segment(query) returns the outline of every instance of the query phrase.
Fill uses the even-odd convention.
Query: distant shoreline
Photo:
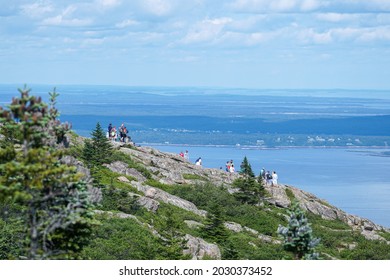
[[[176,147],[180,146],[185,147],[203,147],[226,148],[236,148],[240,150],[271,150],[294,149],[306,149],[304,148],[311,149],[349,149],[353,150],[360,149],[374,149],[383,150],[390,149],[390,146],[284,146],[270,147],[262,146],[264,147],[254,146],[250,146],[242,145],[238,146],[234,145],[202,144],[189,144],[167,143],[153,143],[143,142],[136,144],[143,146],[171,146]]]

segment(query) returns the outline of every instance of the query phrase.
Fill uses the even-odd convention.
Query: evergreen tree
[[[293,253],[295,259],[310,259],[314,260],[319,258],[319,253],[315,252],[315,247],[319,244],[320,240],[319,238],[314,238],[312,234],[312,230],[303,210],[299,206],[298,202],[294,201],[291,208],[289,212],[290,217],[289,218],[288,226],[286,227],[279,225],[277,232],[282,237],[284,241],[284,246],[283,244],[285,250]]]
[[[104,163],[109,163],[113,150],[112,146],[109,140],[106,136],[99,122],[98,122],[94,130],[92,131],[91,136],[92,136],[90,140],[88,138],[85,142],[85,145],[83,151],[83,156],[88,166],[92,167],[93,166],[98,166],[98,167]]]
[[[91,227],[94,222],[85,182],[81,181],[74,168],[61,163],[64,149],[61,149],[68,126],[60,123],[57,119],[58,113],[54,106],[57,95],[55,90],[50,94],[51,100],[51,106],[50,111],[40,97],[30,96],[30,90],[25,88],[20,90],[21,98],[13,98],[9,110],[0,108],[1,133],[9,144],[0,144],[6,149],[0,153],[0,205],[13,204],[20,205],[21,209],[19,221],[23,221],[26,226],[26,247],[22,251],[23,256],[12,256],[32,259],[67,258],[76,258],[84,245],[88,242]],[[7,155],[7,151],[13,152]]]
[[[240,173],[242,177],[235,180],[232,184],[239,190],[234,195],[236,199],[243,203],[251,204],[255,204],[259,203],[259,201],[261,186],[256,179],[253,172],[250,164],[246,156],[239,167],[241,168]]]
[[[202,229],[201,235],[205,238],[214,242],[223,244],[227,239],[229,235],[229,233],[225,226],[224,227],[224,222],[222,208],[219,204],[215,203],[213,203],[210,207],[210,212],[209,210],[207,214],[205,223]]]
[[[182,231],[182,224],[179,219],[177,215],[172,209],[168,209],[167,214],[159,223],[159,228],[160,228],[159,232],[161,236],[161,242],[165,250],[160,253],[165,259],[174,260],[188,259],[188,256],[183,255],[183,251],[186,247],[186,243],[187,241],[183,232]]]
[[[244,175],[246,177],[250,177],[254,178],[255,177],[254,172],[253,172],[250,164],[246,156],[245,156],[240,166],[240,174]]]

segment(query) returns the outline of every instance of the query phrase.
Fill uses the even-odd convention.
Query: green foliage
[[[252,177],[248,177],[244,178],[240,178],[236,179],[233,183],[233,186],[237,188],[239,190],[234,195],[236,199],[242,203],[252,204],[253,205],[259,203],[259,192],[260,188],[258,183],[256,179]]]
[[[273,211],[265,211],[253,205],[245,204],[241,205],[226,207],[226,214],[229,220],[240,224],[256,230],[263,234],[271,236],[275,236],[275,229],[283,220],[282,216],[278,215],[276,209],[273,209]]]
[[[275,229],[283,220],[282,216],[278,215],[276,209],[273,211],[265,211],[255,205],[243,204],[236,200],[235,197],[222,187],[218,187],[210,184],[204,184],[202,185],[198,185],[192,186],[188,185],[182,186],[176,186],[175,188],[167,189],[171,193],[194,203],[198,208],[211,211],[213,204],[217,204],[221,206],[221,210],[226,221],[232,221],[251,228],[255,229],[264,234],[273,235],[275,234]]]
[[[95,260],[144,260],[163,259],[160,253],[165,250],[159,239],[142,226],[132,219],[106,218],[103,216],[99,218],[101,226],[95,228],[92,237],[90,244],[84,248],[82,255],[83,258]]]
[[[201,236],[206,239],[216,243],[225,243],[229,236],[229,232],[224,225],[224,221],[223,208],[217,203],[210,204],[211,205],[205,221],[204,226],[201,231]]]
[[[21,98],[14,98],[8,110],[0,108],[1,127],[4,138],[9,144],[1,144],[12,154],[0,153],[0,199],[1,205],[12,204],[18,204],[22,210],[17,220],[10,220],[15,227],[21,222],[25,224],[25,247],[20,249],[22,253],[17,256],[32,259],[63,258],[77,258],[82,246],[87,243],[91,227],[94,223],[86,186],[74,168],[61,163],[63,152],[62,147],[66,146],[64,135],[69,126],[60,123],[57,119],[58,113],[54,106],[57,95],[56,91],[50,94],[51,99],[50,110],[40,97],[29,96],[30,89],[20,90]]]
[[[161,242],[164,247],[164,251],[161,251],[161,255],[166,259],[173,260],[188,259],[188,256],[183,255],[183,249],[186,248],[186,242],[185,235],[183,232],[183,224],[176,213],[172,208],[168,208],[166,215],[163,216],[162,219],[158,219],[155,225],[159,228],[159,232],[162,237]]]
[[[240,166],[240,174],[244,175],[244,177],[250,177],[254,178],[255,177],[254,172],[253,172],[250,164],[246,156],[245,156]]]
[[[239,190],[234,195],[239,202],[249,204],[255,205],[253,204],[258,204],[265,193],[262,185],[262,181],[257,180],[248,161],[247,157],[244,158],[240,166],[241,169],[240,174],[242,174],[242,177],[237,179],[233,182],[233,186]]]
[[[294,194],[291,189],[287,188],[285,190],[286,195],[287,195],[291,202],[295,200],[296,199]]]
[[[120,161],[125,163],[127,164],[129,168],[133,168],[140,172],[146,179],[152,179],[152,173],[143,165],[133,160],[131,156],[123,153],[124,152],[118,151],[114,151],[112,155],[111,160],[112,162],[116,161]]]
[[[197,180],[206,181],[207,179],[199,175],[195,174],[183,174],[183,178],[185,179],[192,180]]]
[[[303,210],[299,206],[299,204],[295,201],[292,205],[289,212],[290,216],[287,228],[286,227],[279,225],[278,230],[278,234],[283,238],[284,242],[284,246],[285,250],[292,252],[294,256],[294,259],[319,259],[319,254],[315,252],[315,248],[319,243],[320,239],[312,237],[312,230]]]
[[[128,191],[124,189],[108,188],[104,188],[102,192],[103,192],[103,199],[98,208],[102,210],[109,211],[118,211],[123,212],[129,214],[140,214],[140,212],[145,211],[143,208],[141,208],[137,201],[137,198],[129,195]]]
[[[386,239],[388,241],[390,241],[390,232],[386,232],[383,231],[379,232],[379,235]]]
[[[89,167],[102,165],[102,164],[111,162],[111,158],[113,153],[113,149],[109,140],[106,136],[99,122],[98,121],[95,128],[91,134],[92,136],[90,140],[88,139],[85,140],[85,145],[83,151],[83,158]]]
[[[20,205],[13,203],[6,203],[0,202],[0,259],[16,259],[24,253],[23,249],[25,244],[24,243],[26,239],[26,233],[24,221],[20,217],[23,213],[23,209]]]
[[[349,250],[345,250],[341,252],[341,256],[343,259],[358,260],[390,260],[390,254],[389,245],[382,241],[375,240],[375,241],[363,239],[357,245],[355,249]]]
[[[229,241],[230,245],[236,252],[235,258],[226,258],[224,251],[222,252],[224,259],[252,260],[280,260],[285,256],[285,252],[280,245],[265,243],[260,240],[256,237],[253,237],[247,234],[243,233],[234,233],[229,237]],[[221,249],[224,250],[224,248]]]

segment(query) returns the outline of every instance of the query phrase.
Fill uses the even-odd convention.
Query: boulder
[[[138,204],[141,206],[154,213],[156,213],[159,207],[160,203],[157,201],[151,198],[144,196],[146,197],[139,197],[137,200]]]
[[[243,227],[240,224],[232,222],[225,222],[224,225],[226,228],[232,231],[237,233],[243,231]]]
[[[183,254],[192,256],[192,260],[200,260],[205,258],[205,257],[213,259],[220,260],[221,258],[221,253],[219,247],[215,244],[208,243],[202,239],[197,237],[194,237],[186,233],[185,238],[187,241],[187,249],[183,250]]]
[[[133,168],[129,168],[128,164],[125,163],[120,161],[116,161],[109,164],[104,164],[102,165],[108,168],[112,171],[120,174],[129,176],[134,177],[137,181],[142,182],[146,181],[146,179],[140,172]]]
[[[126,183],[130,183],[129,179],[128,178],[124,176],[121,176],[117,178],[118,180],[118,181]]]
[[[164,202],[169,204],[174,205],[185,210],[189,211],[201,216],[205,217],[207,213],[207,211],[203,210],[199,210],[193,203],[183,199],[174,195],[172,195],[160,189],[156,188],[136,182],[133,181],[132,184],[133,187],[137,188],[137,190],[143,192],[147,197]]]
[[[203,226],[203,224],[196,221],[190,220],[184,220],[184,223],[190,228],[199,228]]]

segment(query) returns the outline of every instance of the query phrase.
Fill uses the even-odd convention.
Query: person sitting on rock
[[[201,166],[202,165],[202,161],[201,157],[200,157],[196,160],[195,165]]]

